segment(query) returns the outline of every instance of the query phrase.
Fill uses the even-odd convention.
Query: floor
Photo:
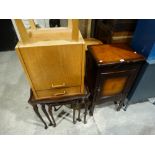
[[[0,134],[12,134],[50,134],[81,135],[101,135],[99,134],[108,135],[120,135],[125,134],[130,135],[141,134],[155,134],[155,105],[151,104],[155,101],[155,98],[150,99],[148,102],[133,104],[129,106],[126,112],[122,110],[119,112],[115,111],[115,106],[113,103],[109,103],[102,105],[97,106],[94,113],[93,117],[87,116],[87,125],[82,122],[77,122],[76,126],[72,122],[72,110],[64,106],[60,111],[56,112],[54,116],[56,120],[57,126],[56,128],[50,127],[46,130],[44,129],[42,124],[38,118],[33,111],[30,105],[26,104],[29,97],[29,86],[25,78],[22,68],[16,55],[15,51],[10,51],[6,52],[0,52]],[[66,113],[61,118],[57,116],[63,109]],[[71,115],[66,116],[67,112]]]

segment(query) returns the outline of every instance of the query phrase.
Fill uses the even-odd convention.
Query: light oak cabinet
[[[84,93],[84,77],[85,55],[85,46],[84,41],[78,29],[78,20],[69,20],[69,26],[66,28],[36,29],[34,25],[32,27],[29,31],[25,29],[21,20],[16,20],[17,27],[21,36],[21,41],[17,44],[16,49],[18,55],[26,75],[34,94],[36,99],[47,98],[54,98],[58,97],[82,94]],[[35,24],[31,20],[30,24],[31,24]]]

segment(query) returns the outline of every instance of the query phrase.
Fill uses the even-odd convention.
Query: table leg
[[[49,106],[48,110],[50,115],[52,119],[54,124],[52,125],[55,127],[56,127],[56,123],[54,118],[53,115],[52,109],[52,105],[49,105]]]
[[[91,101],[90,99],[91,102],[89,114],[91,116],[93,116],[95,105],[96,97],[97,93],[94,93],[96,94],[92,97],[91,95]]]
[[[56,106],[52,106],[54,107],[54,111],[58,111],[57,110]]]
[[[78,118],[77,119],[80,123],[81,120],[80,116],[81,112],[81,104],[80,106],[79,101],[77,101],[78,103]]]
[[[76,108],[76,103],[74,103],[73,106],[73,123],[76,124],[75,116]]]
[[[83,104],[84,103],[85,104],[85,108],[84,119],[84,124],[88,123],[87,122],[86,119],[88,107],[88,105],[87,100],[86,102],[83,98],[82,103]]]
[[[119,103],[119,104],[116,110],[119,111],[120,111],[120,110],[124,104],[124,100],[121,100]]]
[[[46,116],[50,123],[49,126],[52,126],[53,124],[46,110],[45,105],[43,105],[41,106],[42,110]]]
[[[95,106],[94,99],[93,101],[92,99],[91,106],[89,114],[91,116],[93,116]]]
[[[33,105],[34,112],[36,113],[36,114],[44,124],[45,125],[45,129],[47,129],[48,128],[46,123],[43,119],[38,110],[38,106],[37,105]]]
[[[125,111],[126,111],[129,105],[128,101],[124,106],[123,109]]]
[[[52,106],[54,107],[54,111],[58,111],[63,105],[61,105],[61,107],[60,105],[57,109],[56,106]]]

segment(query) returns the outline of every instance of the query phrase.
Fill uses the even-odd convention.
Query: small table
[[[81,121],[80,114],[81,110],[81,106],[84,104],[85,109],[84,116],[84,124],[87,124],[86,119],[88,107],[88,99],[90,94],[89,93],[87,89],[85,89],[85,92],[86,93],[77,95],[65,97],[61,97],[53,99],[52,98],[37,100],[34,97],[32,90],[30,90],[30,97],[28,101],[28,103],[32,105],[33,109],[36,114],[40,119],[43,123],[45,127],[46,130],[48,127],[46,123],[42,117],[39,112],[38,107],[37,105],[40,104],[42,110],[49,121],[50,122],[49,125],[50,126],[56,127],[56,124],[55,119],[54,119],[52,110],[54,106],[55,111],[57,110],[55,106],[61,106],[58,109],[63,105],[71,104],[71,105],[73,109],[73,121],[74,125],[76,122],[75,115],[76,109],[78,109],[78,116],[77,120],[80,121]],[[48,106],[48,113],[45,107],[46,106]],[[52,121],[51,122],[50,115],[52,119]]]

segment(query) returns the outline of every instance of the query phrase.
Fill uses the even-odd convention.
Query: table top
[[[38,104],[45,103],[52,103],[63,102],[67,102],[80,99],[85,98],[89,98],[90,94],[88,89],[85,85],[85,90],[84,94],[80,94],[69,96],[62,96],[58,98],[52,98],[38,99],[40,100],[35,99],[32,89],[30,89],[30,97],[28,101],[28,103],[32,104],[34,103]]]
[[[114,45],[105,44],[101,45],[93,45],[88,47],[88,50],[92,53],[94,57],[97,62],[97,63],[104,64],[111,64],[115,63],[130,62],[139,61],[143,61],[145,60],[143,56],[139,54],[135,51],[134,52],[131,48],[124,45],[120,46],[122,45]]]

